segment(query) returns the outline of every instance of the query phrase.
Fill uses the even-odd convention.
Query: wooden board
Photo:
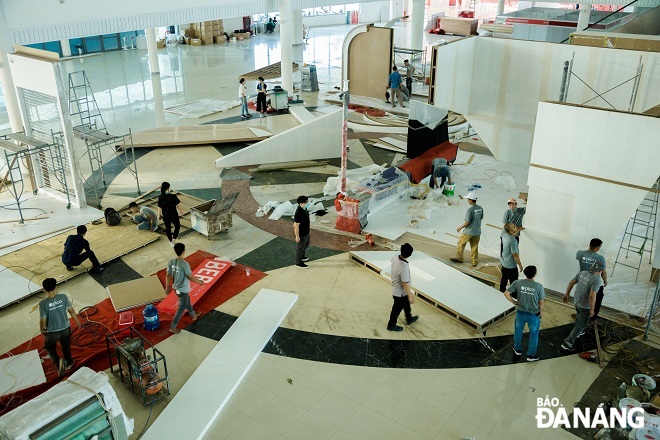
[[[465,18],[451,17],[442,17],[440,21],[440,29],[444,30],[446,34],[462,35],[466,36],[469,35],[476,35],[477,31],[478,19]]]
[[[179,217],[181,227],[180,230],[180,234],[189,230],[192,230],[192,225],[190,213],[190,208],[201,203],[205,202],[205,200],[180,192],[175,192],[181,203],[179,204],[184,215]],[[136,199],[136,201],[140,207],[148,207],[152,209],[156,212],[158,211],[157,203],[159,194],[153,194],[152,192],[151,197],[143,199]],[[133,213],[129,211],[127,206],[117,210],[122,216],[122,218],[129,222],[132,222]],[[164,228],[164,224],[161,219],[158,222],[158,228]],[[133,224],[135,228],[135,223],[131,223]]]
[[[270,79],[279,78],[282,76],[281,71],[281,62],[277,62],[268,66],[246,73],[238,76],[238,78],[244,78],[247,80],[256,80],[260,77],[263,77],[265,79]],[[299,69],[299,65],[294,62],[292,63],[293,73]]]
[[[157,276],[148,276],[146,277],[120,283],[109,285],[105,288],[108,294],[116,311],[118,312],[162,300],[165,296],[164,289]]]
[[[243,379],[265,346],[293,306],[297,299],[297,295],[262,288],[260,291],[202,362],[145,433],[142,440],[181,439],[202,439]],[[185,423],[181,423],[181,413],[186,413]]]
[[[393,44],[394,29],[388,28],[369,26],[367,31],[356,35],[350,42],[348,53],[348,60],[344,59],[344,63],[348,63],[348,73],[349,87],[351,94],[376,98],[384,101],[385,91],[388,84],[388,79],[393,59]]]
[[[414,294],[463,324],[472,329],[481,332],[505,318],[516,310],[512,303],[506,300],[501,292],[478,281],[440,262],[421,252],[414,252],[409,261],[412,281],[411,286]],[[390,282],[390,260],[399,252],[387,251],[363,251],[361,252],[349,252],[349,259],[357,264],[366,268]]]
[[[232,125],[222,124],[204,124],[206,125],[186,126],[174,126],[157,128],[138,132],[133,134],[133,147],[183,146],[226,143],[247,142],[256,142],[272,136],[272,133],[264,129],[244,126],[237,127]]]
[[[61,259],[66,238],[70,235],[75,234],[75,231],[67,231],[0,257],[0,264],[6,267],[11,267],[12,271],[38,284],[48,277],[54,277],[59,284],[91,269],[91,264],[88,259],[81,266],[75,267],[73,271],[67,271]],[[117,226],[108,226],[103,222],[97,225],[86,224],[88,231],[85,237],[90,243],[91,249],[95,254],[101,264],[118,258],[159,239],[159,234],[146,231],[138,231],[132,222],[124,220]]]

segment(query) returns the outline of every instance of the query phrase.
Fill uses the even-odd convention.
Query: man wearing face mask
[[[307,268],[310,267],[304,263],[310,259],[304,255],[310,243],[310,220],[308,210],[308,196],[301,195],[297,199],[298,206],[295,212],[293,226],[296,243],[296,266],[303,268]]]

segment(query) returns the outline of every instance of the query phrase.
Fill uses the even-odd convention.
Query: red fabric
[[[110,367],[105,339],[105,335],[119,330],[119,315],[115,310],[109,297],[95,305],[97,312],[89,316],[89,320],[101,323],[96,329],[101,335],[97,342],[85,347],[72,346],[72,354],[76,364],[71,372],[83,365],[96,371],[103,371]],[[238,264],[226,272],[199,301],[195,308],[202,316],[266,276],[266,274],[252,268],[250,276],[246,276],[246,266]],[[9,402],[12,395],[4,396],[0,399],[0,415],[8,412],[44,392],[68,376],[58,377],[57,369],[48,358],[42,365],[47,379],[46,383],[17,392],[13,401]],[[159,314],[160,328],[154,331],[144,331],[142,312],[145,306],[130,309],[134,315],[134,327],[151,343],[155,345],[173,335],[167,330],[174,316],[163,313]],[[0,358],[8,357],[11,353],[18,354],[38,348],[40,356],[48,356],[43,347],[45,341],[42,334],[4,354]],[[215,258],[215,255],[200,250],[184,258],[194,269],[207,258]],[[187,312],[180,321],[179,328],[183,328],[193,322]],[[166,269],[162,269],[156,274],[164,287]],[[92,335],[87,335],[80,343],[91,342]],[[72,334],[74,341],[80,331],[75,329]],[[80,316],[81,322],[86,322],[85,316]]]
[[[413,175],[412,183],[418,183],[432,173],[432,161],[436,158],[444,158],[449,162],[456,159],[458,149],[457,145],[447,141],[426,151],[425,153],[398,166],[399,168],[409,172]]]
[[[386,115],[386,112],[381,110],[369,107],[353,104],[349,104],[349,109],[353,110],[357,112],[372,116],[377,116],[381,117]],[[383,95],[384,97],[384,92]]]

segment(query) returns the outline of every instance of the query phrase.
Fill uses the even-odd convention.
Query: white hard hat
[[[467,199],[469,199],[475,201],[477,200],[477,196],[476,193],[472,192],[470,192],[464,197]]]

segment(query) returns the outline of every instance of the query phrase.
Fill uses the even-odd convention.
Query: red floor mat
[[[106,370],[109,366],[105,335],[119,330],[118,315],[109,298],[95,305],[98,311],[89,316],[89,320],[97,322],[95,333],[86,330],[84,334],[75,329],[72,335],[72,342],[79,338],[81,344],[91,344],[84,347],[72,346],[72,354],[76,363],[74,369],[84,365],[96,371]],[[238,264],[229,269],[196,304],[195,309],[203,315],[212,310],[266,276],[266,274],[252,268],[248,277],[245,272],[246,266]],[[57,370],[50,360],[46,360],[43,364],[45,374],[47,379],[46,383],[19,391],[13,396],[3,396],[0,400],[0,415],[8,412],[42,393],[68,376],[58,377]],[[157,331],[143,331],[143,306],[131,309],[135,320],[134,326],[151,344],[156,344],[173,335],[168,331],[173,315],[161,313],[159,317],[161,324]],[[0,358],[8,357],[9,353],[18,354],[38,347],[41,356],[47,355],[43,349],[44,337],[40,335],[4,354]],[[215,255],[200,250],[185,258],[193,269],[208,258],[215,258]],[[177,327],[182,328],[193,322],[186,312]],[[164,286],[165,280],[165,268],[156,274]],[[85,316],[81,316],[81,322],[86,322]]]

